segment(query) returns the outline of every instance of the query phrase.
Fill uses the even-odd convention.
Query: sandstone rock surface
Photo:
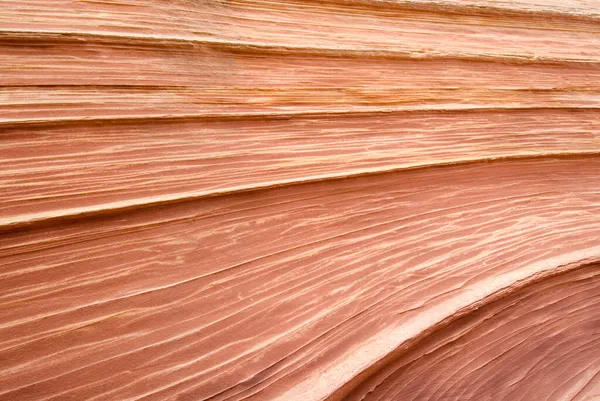
[[[600,1],[317,0],[1,0],[0,13],[0,400],[476,400],[600,400]]]

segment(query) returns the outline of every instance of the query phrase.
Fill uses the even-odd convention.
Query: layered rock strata
[[[194,0],[36,1],[3,0],[0,12],[0,398],[4,400],[593,400],[600,397],[600,62],[600,1],[487,1],[261,0],[239,1]]]

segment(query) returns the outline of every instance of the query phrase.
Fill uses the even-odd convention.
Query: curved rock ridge
[[[599,269],[597,265],[575,265],[573,269],[544,278],[538,278],[532,283],[515,288],[510,294],[483,305],[428,335],[399,356],[389,355],[388,362],[350,391],[341,391],[337,398],[344,392],[347,400],[432,399],[584,400],[597,398],[600,393],[600,349],[599,340],[600,322],[598,309],[600,305]]]
[[[436,400],[600,400],[600,2],[593,0],[556,1],[358,0],[121,0],[3,1],[0,15],[0,400],[279,400],[283,401]]]

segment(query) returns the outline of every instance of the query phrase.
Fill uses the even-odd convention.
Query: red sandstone
[[[474,400],[595,400],[600,393],[600,1],[343,0],[225,1],[209,0],[3,1],[0,11],[0,400]]]

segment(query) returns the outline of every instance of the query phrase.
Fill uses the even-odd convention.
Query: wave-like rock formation
[[[2,0],[0,10],[0,400],[279,400],[283,401],[460,400],[600,400],[600,1],[594,0],[327,0]]]

